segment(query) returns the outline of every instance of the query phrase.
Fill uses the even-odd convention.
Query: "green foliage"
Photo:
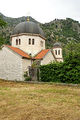
[[[6,26],[7,23],[3,20],[1,16],[0,17],[0,27],[2,27],[2,28]]]
[[[5,42],[5,39],[1,36],[0,37],[0,49],[1,47]]]
[[[56,40],[56,36],[55,38],[56,34],[58,36],[58,40],[62,43],[65,44],[72,40],[76,42],[77,43],[79,43],[80,41],[79,37],[80,37],[79,31],[80,27],[80,26],[79,22],[76,21],[69,18],[65,19],[67,20],[58,20],[60,19],[56,20],[51,21],[53,22],[42,24],[42,26],[41,26],[45,33],[45,35],[47,39],[47,44],[46,44],[48,48],[50,46],[51,48],[53,44]],[[53,37],[51,37],[51,35],[53,32]]]
[[[66,45],[63,46],[63,56],[65,60],[66,56],[69,56],[69,54],[74,54],[78,53],[76,54],[80,53],[80,43],[77,43],[73,40],[69,41]]]
[[[63,63],[51,63],[51,64],[40,66],[40,73],[41,81],[48,82],[60,82],[59,77],[58,79],[59,75],[58,77],[59,72],[59,68],[61,68],[61,64]]]
[[[29,74],[28,73],[27,70],[24,74],[25,81],[31,81],[31,77],[27,75]]]
[[[1,18],[3,17],[0,17],[0,27],[2,28],[6,26],[6,22]],[[5,42],[5,39],[4,39],[2,34],[0,34],[0,49],[1,47]]]
[[[40,66],[40,71],[41,81],[48,82],[56,82],[71,83],[80,83],[80,53],[76,54],[78,53],[74,54],[69,54],[69,57],[68,55],[63,63],[59,63],[55,62],[57,63],[53,63],[46,65]]]
[[[30,21],[36,22],[36,23],[40,24],[40,25],[43,30],[45,34],[46,40],[47,38],[46,43],[46,47],[48,48],[53,47],[53,44],[56,40],[56,35],[58,35],[59,41],[64,44],[68,43],[68,42],[72,40],[68,38],[72,38],[75,42],[80,42],[80,38],[79,40],[80,34],[80,23],[76,21],[69,18],[65,19],[67,20],[62,20],[56,19],[48,23],[43,24],[39,23],[31,17],[30,16]],[[24,22],[26,19],[26,17],[14,18],[7,17],[2,14],[0,14],[0,16],[4,19],[2,20],[6,21],[7,25],[4,29],[4,27],[0,29],[0,34],[2,34],[2,35],[6,40],[6,44],[10,44],[10,36],[15,26],[21,22]],[[2,26],[4,26],[4,23],[1,21]],[[51,36],[52,34],[53,32],[53,37]]]
[[[40,65],[40,60],[37,60],[33,61],[33,62],[31,66],[33,68],[38,68]]]

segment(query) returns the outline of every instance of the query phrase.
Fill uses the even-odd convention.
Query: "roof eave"
[[[33,59],[31,58],[30,58],[22,56],[22,59]]]
[[[43,38],[45,41],[46,39],[46,38],[39,34],[29,33],[21,33],[19,34],[11,35],[10,37],[12,38],[13,37],[25,35],[37,36]]]

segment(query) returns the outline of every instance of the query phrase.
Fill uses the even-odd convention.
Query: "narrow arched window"
[[[29,37],[29,46],[31,43],[31,39]]]
[[[55,55],[57,55],[57,50],[55,50]]]
[[[32,45],[34,45],[34,39],[32,39]]]
[[[16,45],[18,45],[18,39],[16,39]]]
[[[60,50],[58,50],[58,55],[60,55]]]
[[[40,41],[40,44],[42,48],[43,46],[43,41]]]
[[[19,39],[19,45],[21,45],[21,39]]]

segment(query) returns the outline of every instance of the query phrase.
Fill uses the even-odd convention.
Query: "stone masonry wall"
[[[42,61],[41,59],[41,65],[45,65],[50,63],[51,62],[55,61],[55,60],[50,50],[44,57]]]
[[[23,59],[22,62],[22,66],[23,70],[22,68],[23,76],[25,75],[23,74],[27,71],[28,73],[29,69],[29,66],[31,66],[31,60],[27,59]],[[24,77],[23,78],[24,81]]]
[[[22,60],[21,56],[20,56],[12,51],[8,48],[7,47],[3,47],[2,51],[1,49],[0,52],[0,77],[1,79],[10,80],[15,80],[19,81],[23,80],[22,75]]]
[[[22,35],[17,37],[12,37],[12,46],[15,47],[19,48],[29,54],[31,53],[32,57],[33,56],[39,52],[43,49],[45,49],[45,40],[38,36],[30,36],[26,35]],[[16,45],[16,39],[21,39],[21,45]],[[32,39],[34,39],[34,45],[32,45]],[[29,37],[31,40],[31,44],[29,44]],[[43,46],[41,46],[41,40],[43,42]]]

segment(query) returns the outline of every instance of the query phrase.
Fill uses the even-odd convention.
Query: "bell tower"
[[[58,42],[56,42],[53,47],[53,53],[55,57],[56,61],[61,62],[63,62],[62,52],[62,48],[60,43]]]

